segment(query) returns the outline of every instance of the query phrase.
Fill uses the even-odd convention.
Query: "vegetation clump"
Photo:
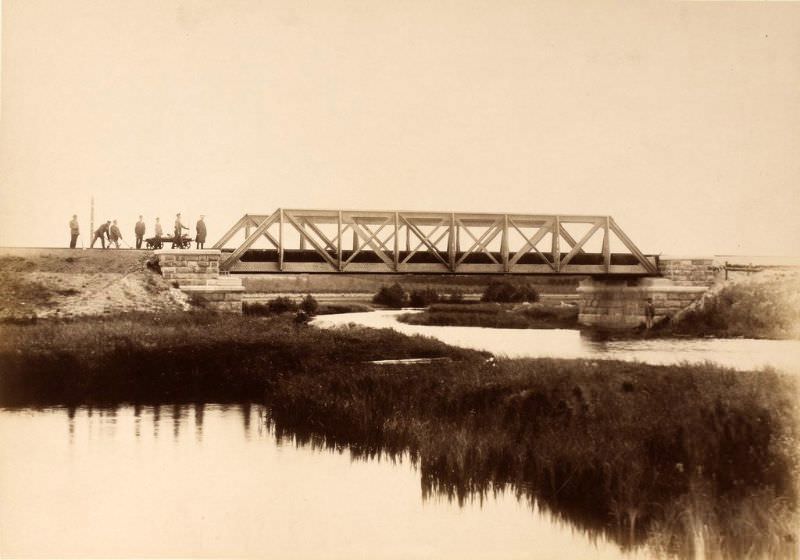
[[[401,315],[397,320],[409,324],[439,326],[466,326],[471,327],[524,329],[529,328],[577,328],[578,307],[570,305],[549,305],[540,303],[515,305],[492,303],[458,304],[441,303],[432,305],[421,313],[409,313]]]
[[[393,308],[401,308],[407,306],[409,302],[409,295],[405,289],[398,283],[395,283],[390,286],[382,286],[376,295],[372,299],[373,303]]]
[[[428,287],[423,289],[413,290],[410,295],[409,301],[410,307],[426,307],[431,304],[438,303],[443,298],[436,289]]]
[[[311,294],[307,294],[300,303],[299,308],[310,317],[315,316],[319,309],[319,303]]]
[[[296,312],[299,308],[298,304],[291,298],[284,296],[280,296],[264,303],[260,302],[243,302],[243,311],[244,315],[263,316],[279,315],[283,313]]]
[[[507,281],[492,281],[485,289],[480,301],[487,302],[509,303],[528,302],[535,302],[539,300],[539,294],[530,284],[524,283],[514,283]]]
[[[321,303],[316,314],[319,315],[335,314],[350,313],[360,313],[373,311],[373,307],[367,304],[352,302],[340,302],[335,303]]]
[[[402,285],[396,283],[390,286],[382,286],[372,299],[373,303],[384,306],[393,308],[412,307],[420,308],[447,301],[451,303],[462,303],[464,299],[463,291],[454,288],[447,296],[434,287],[429,287],[414,289],[409,293]]]

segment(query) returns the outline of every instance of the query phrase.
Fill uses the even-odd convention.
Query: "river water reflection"
[[[410,325],[396,321],[397,316],[408,311],[383,311],[322,316],[315,319],[315,324],[322,327],[346,325],[351,323],[376,328],[391,328],[405,334],[418,334],[432,337],[454,346],[488,351],[494,354],[515,358],[522,357],[578,358],[587,359],[613,359],[657,364],[696,363],[708,361],[741,370],[759,369],[765,366],[772,366],[790,373],[800,373],[800,341],[784,340],[722,339],[659,339],[597,342],[589,339],[576,330],[554,329],[497,329],[466,327]]]
[[[0,556],[5,557],[146,557],[407,558],[614,558],[624,555],[616,545],[580,532],[504,492],[493,499],[459,505],[440,498],[422,499],[419,475],[409,461],[353,460],[348,452],[333,452],[278,440],[266,421],[267,408],[259,406],[168,406],[154,407],[123,407],[111,410],[88,409],[0,410]]]

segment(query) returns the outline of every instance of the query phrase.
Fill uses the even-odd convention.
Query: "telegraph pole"
[[[90,200],[90,227],[89,236],[93,236],[95,230],[94,227],[94,196],[92,195]]]

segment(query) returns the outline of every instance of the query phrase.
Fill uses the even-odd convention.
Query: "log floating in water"
[[[451,358],[447,357],[434,357],[432,358],[418,358],[396,359],[392,359],[369,361],[365,363],[381,365],[406,364],[426,364],[446,362],[452,362]]]

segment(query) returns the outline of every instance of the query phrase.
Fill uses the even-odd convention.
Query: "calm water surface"
[[[409,461],[352,460],[350,454],[317,449],[279,440],[267,427],[264,407],[172,406],[94,410],[86,409],[0,410],[0,557],[150,557],[395,558],[612,558],[623,556],[618,546],[576,531],[505,492],[492,499],[460,506],[439,498],[423,500],[419,475]]]
[[[658,364],[697,363],[708,361],[742,370],[758,369],[767,366],[772,366],[787,372],[800,374],[800,341],[755,340],[751,339],[662,339],[596,342],[584,337],[576,330],[554,329],[496,329],[468,327],[410,325],[396,321],[397,316],[410,311],[383,311],[322,316],[315,319],[315,324],[322,327],[346,325],[351,323],[376,328],[391,328],[406,334],[419,334],[432,337],[451,345],[488,351],[496,355],[511,357],[532,357],[612,359]]]

